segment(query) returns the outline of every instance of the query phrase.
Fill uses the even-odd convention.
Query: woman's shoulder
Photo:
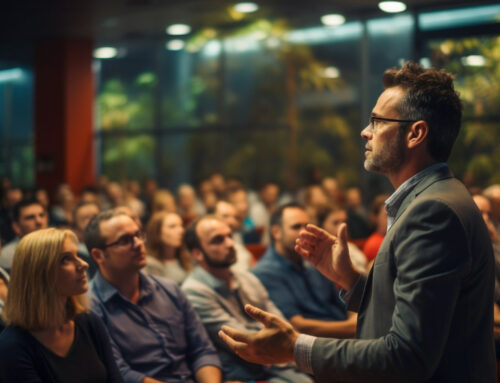
[[[26,348],[26,346],[31,347],[36,343],[33,337],[25,330],[15,326],[7,326],[0,335],[0,359],[4,358],[6,354],[11,354]]]

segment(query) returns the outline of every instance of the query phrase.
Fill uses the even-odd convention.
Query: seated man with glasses
[[[144,238],[136,223],[126,214],[114,211],[106,211],[99,214],[91,220],[85,231],[84,239],[89,252],[97,264],[99,269],[91,283],[90,292],[92,311],[101,317],[110,335],[114,355],[125,382],[136,383],[167,382],[221,382],[221,365],[217,353],[195,311],[175,282],[165,279],[144,274],[139,270],[146,265]]]

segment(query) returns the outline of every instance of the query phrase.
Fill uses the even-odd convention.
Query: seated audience
[[[362,239],[366,238],[371,234],[371,230],[368,218],[368,215],[363,205],[361,191],[358,187],[350,187],[345,192],[345,205],[347,209],[348,219],[348,225],[350,232],[351,238],[356,239]]]
[[[237,231],[239,226],[235,208],[231,203],[220,200],[215,206],[215,210],[214,215],[218,218],[226,223],[230,228],[232,232],[232,236],[236,253],[236,263],[231,267],[244,271],[250,268],[252,261],[252,255],[249,250],[244,246],[241,234]]]
[[[15,239],[16,234],[12,227],[12,221],[13,209],[16,204],[23,199],[23,191],[19,188],[14,188],[10,186],[2,190],[1,200],[0,217],[0,239],[4,242],[2,243],[7,243]]]
[[[146,383],[162,381],[172,383],[190,382],[208,383],[221,381],[220,360],[198,316],[184,294],[176,283],[168,279],[145,274],[140,271],[146,264],[146,252],[142,233],[137,225],[128,215],[113,211],[105,211],[96,216],[87,226],[85,234],[85,242],[99,269],[92,281],[90,289],[91,310],[103,319],[111,339],[115,360],[126,383]]]
[[[236,261],[236,253],[230,227],[214,216],[205,216],[193,223],[187,230],[185,236],[185,241],[194,258],[198,261],[198,265],[182,286],[187,295],[201,319],[218,350],[222,362],[224,380],[243,381],[266,380],[270,382],[313,382],[310,377],[296,370],[293,365],[278,366],[274,365],[266,366],[249,363],[240,358],[219,338],[218,333],[222,325],[226,325],[243,330],[259,330],[264,327],[261,323],[250,318],[244,311],[244,304],[250,304],[282,317],[281,313],[270,300],[265,289],[255,276],[248,272],[235,270],[231,267]]]
[[[70,227],[72,224],[73,215],[73,211],[75,206],[75,197],[70,185],[63,183],[58,185],[56,193],[56,204],[51,207],[50,214],[50,222],[51,226],[60,227]]]
[[[318,224],[318,214],[330,206],[331,204],[324,190],[319,184],[314,184],[309,186],[305,189],[303,194],[303,198],[305,209],[308,214],[310,218],[310,223]]]
[[[17,247],[13,263],[9,291],[4,313],[8,327],[0,334],[0,380],[4,383],[33,382],[73,382],[118,383],[123,381],[114,360],[106,330],[99,318],[86,312],[83,295],[87,290],[86,270],[88,265],[77,256],[76,238],[71,231],[51,228],[34,232],[23,237]]]
[[[345,209],[338,207],[329,207],[318,213],[318,225],[331,234],[336,236],[339,228],[342,223],[347,223],[347,213]],[[366,275],[368,274],[368,262],[363,252],[352,242],[348,242],[348,249],[352,264],[361,274]]]
[[[294,203],[289,203],[278,208],[271,218],[271,237],[272,243],[252,271],[260,280],[267,290],[271,299],[290,322],[300,332],[317,336],[345,338],[354,337],[356,324],[356,315],[351,313],[347,314],[345,305],[340,298],[338,291],[333,283],[326,278],[295,251],[295,242],[300,232],[309,222],[309,216],[302,205]]]
[[[37,199],[26,199],[20,201],[14,206],[12,227],[17,236],[16,238],[7,244],[5,246],[0,257],[0,266],[10,273],[10,270],[15,250],[20,239],[26,235],[32,232],[40,229],[44,229],[48,227],[48,217],[47,212]]]
[[[197,198],[195,189],[190,185],[186,184],[182,184],[177,190],[177,198],[178,212],[182,219],[184,227],[188,225],[202,214],[206,211],[205,210],[201,202]]]
[[[159,189],[154,195],[152,201],[150,213],[151,216],[156,213],[160,211],[165,211],[175,213],[177,210],[175,199],[171,192],[165,189]]]
[[[249,208],[247,191],[242,187],[231,189],[228,192],[227,199],[235,208],[238,221],[238,232],[240,232],[243,238],[244,244],[260,243],[261,239],[261,236],[255,224],[249,216]]]
[[[185,231],[181,217],[177,213],[159,212],[152,216],[146,227],[146,234],[147,240],[146,244],[147,254],[145,271],[150,274],[171,279],[177,283],[181,284],[193,268],[193,263],[190,255],[183,246],[183,236]]]

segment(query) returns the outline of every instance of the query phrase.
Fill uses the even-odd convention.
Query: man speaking
[[[387,70],[383,77],[385,91],[381,94],[361,135],[366,140],[365,169],[387,176],[396,191],[386,200],[388,231],[366,280],[352,268],[347,248],[345,225],[340,226],[337,238],[310,224],[299,235],[296,250],[328,278],[343,287],[348,310],[358,311],[357,339],[345,340],[313,337],[298,333],[286,322],[251,306],[245,307],[248,314],[264,323],[265,328],[257,333],[240,332],[223,326],[220,335],[238,355],[253,362],[272,363],[295,361],[302,370],[313,374],[318,382],[346,381],[351,382],[496,382],[493,337],[493,315],[494,261],[487,230],[480,215],[464,185],[454,178],[446,164],[461,124],[461,103],[453,85],[453,77],[448,73],[434,69],[425,70],[416,64],[406,63],[403,68]]]

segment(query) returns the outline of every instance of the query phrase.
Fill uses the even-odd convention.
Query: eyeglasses
[[[116,246],[127,247],[131,247],[133,246],[135,242],[135,238],[137,238],[141,240],[144,240],[145,236],[143,232],[139,231],[133,234],[126,234],[122,236],[117,240],[111,243],[103,245],[103,250],[109,247]]]
[[[374,116],[370,116],[369,121],[369,125],[371,130],[373,131],[375,126],[375,121],[395,122],[406,123],[412,123],[418,121],[416,120],[394,119],[390,118],[386,118]]]

